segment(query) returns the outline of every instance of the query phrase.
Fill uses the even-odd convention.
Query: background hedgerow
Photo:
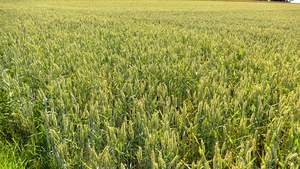
[[[0,149],[19,152],[10,159],[5,153],[1,153],[3,164],[12,161],[27,168],[122,168],[300,168],[300,149],[299,145],[300,133],[300,31],[300,17],[300,6],[280,3],[207,2],[197,1],[94,1],[31,1],[0,1],[0,132],[1,140]]]

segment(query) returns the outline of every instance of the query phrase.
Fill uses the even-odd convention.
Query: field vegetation
[[[93,0],[87,1],[59,0],[32,1],[28,0],[0,0],[0,167],[7,168],[97,168],[256,168],[300,168],[300,160],[300,5],[284,3],[184,1],[149,1]]]

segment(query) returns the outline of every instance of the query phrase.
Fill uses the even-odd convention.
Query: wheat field
[[[300,16],[300,5],[284,3],[200,1],[94,0],[44,0],[0,0],[0,150],[16,152],[11,156],[1,153],[0,168],[87,168],[210,168],[300,168]]]

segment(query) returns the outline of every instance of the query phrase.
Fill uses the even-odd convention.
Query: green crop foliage
[[[25,169],[26,164],[26,160],[25,156],[26,152],[20,147],[18,147],[18,143],[16,143],[12,144],[8,142],[4,143],[5,142],[0,141],[0,166],[1,168],[10,169]]]
[[[284,3],[190,1],[102,0],[65,0],[25,1],[0,0],[0,150],[0,160],[3,167],[48,168],[219,168],[300,168],[300,31],[300,5]],[[18,153],[8,157],[5,151]]]

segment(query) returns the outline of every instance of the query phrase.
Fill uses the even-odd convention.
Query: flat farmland
[[[300,168],[300,5],[285,3],[205,1],[151,1],[91,0],[87,1],[57,0],[34,1],[28,0],[0,0],[0,168],[176,168]]]

